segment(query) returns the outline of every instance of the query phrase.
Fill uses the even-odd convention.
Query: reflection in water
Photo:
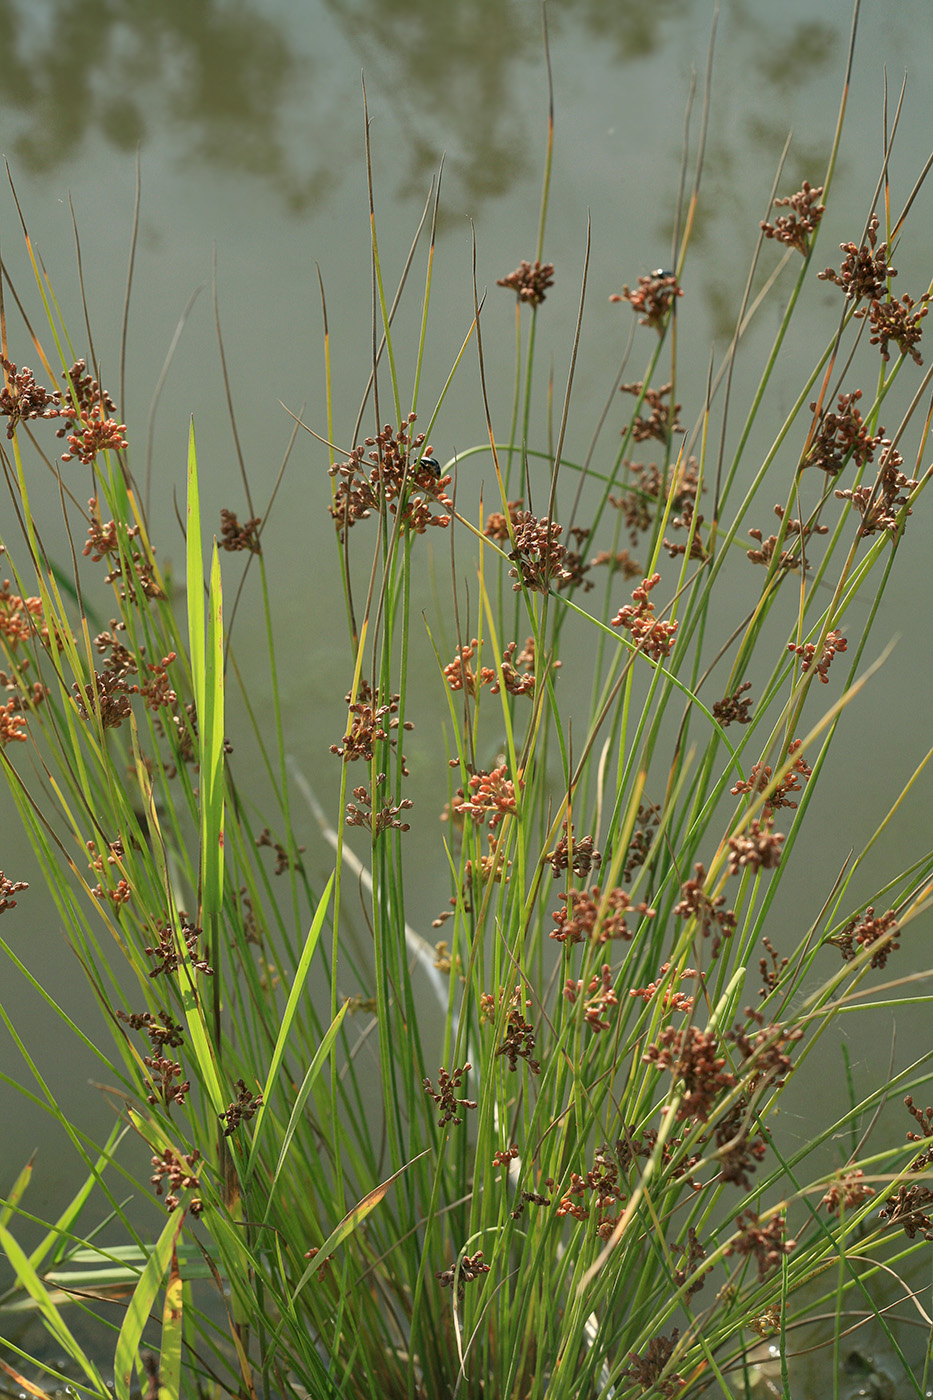
[[[0,111],[8,128],[2,144],[16,166],[41,174],[76,160],[90,137],[102,137],[116,150],[133,151],[169,131],[180,137],[187,162],[260,177],[296,212],[321,201],[337,184],[344,157],[327,145],[346,98],[347,63],[330,61],[331,21],[367,74],[370,96],[389,106],[401,129],[407,160],[400,193],[421,192],[445,150],[458,195],[472,213],[484,200],[504,194],[524,169],[524,151],[540,148],[524,129],[522,106],[528,95],[521,68],[530,68],[544,95],[540,7],[535,3],[468,0],[445,6],[434,0],[305,0],[277,12],[263,0],[49,0],[40,7],[29,0],[0,0],[6,59],[0,70]],[[558,70],[561,42],[589,33],[617,64],[695,49],[697,5],[685,0],[549,0],[549,22]],[[843,36],[831,26],[813,20],[776,30],[771,10],[737,0],[731,13],[731,38],[743,51],[725,59],[729,69],[755,71],[790,114],[794,95],[820,69],[833,73]],[[717,148],[728,149],[727,164],[743,156],[734,147],[741,138],[771,152],[781,147],[790,117],[717,134]],[[679,107],[682,85],[672,69],[672,92]],[[299,141],[298,127],[315,139]]]
[[[26,0],[0,0],[0,31],[4,36],[4,62],[0,70],[0,105],[8,122],[14,111],[22,117],[15,135],[3,143],[14,164],[41,174],[77,157],[89,135],[100,134],[117,149],[133,151],[165,127],[180,129],[188,158],[270,179],[291,206],[301,208],[330,182],[326,173],[300,174],[287,148],[285,108],[300,82],[309,82],[310,60],[294,55],[281,28],[264,15],[261,3],[224,4],[211,0],[58,0],[38,7]]]

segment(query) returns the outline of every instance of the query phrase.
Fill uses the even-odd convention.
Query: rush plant
[[[842,113],[829,168],[793,194],[778,175],[754,248],[734,338],[699,404],[676,402],[679,357],[707,352],[677,341],[677,313],[691,295],[689,245],[700,188],[678,212],[672,264],[613,294],[632,321],[638,380],[617,378],[589,449],[572,450],[569,423],[585,299],[610,294],[583,279],[576,327],[550,320],[543,215],[536,249],[475,311],[438,402],[421,405],[439,194],[433,194],[395,296],[385,287],[373,200],[372,292],[378,335],[357,423],[307,419],[345,598],[350,645],[344,730],[318,739],[321,761],[340,773],[340,799],[329,813],[289,757],[279,698],[288,660],[265,567],[274,529],[251,503],[211,524],[202,517],[194,430],[187,451],[184,589],[163,574],[140,483],[136,437],[93,366],[73,353],[44,269],[34,263],[47,334],[5,311],[2,326],[5,508],[0,563],[0,760],[11,804],[29,834],[71,950],[100,1005],[93,1025],[53,1003],[64,1033],[96,1058],[113,1107],[113,1133],[101,1144],[88,1135],[80,1102],[59,1103],[17,1011],[17,986],[41,983],[5,940],[2,1015],[23,1067],[3,1077],[55,1118],[86,1166],[69,1205],[28,1248],[30,1162],[4,1189],[0,1234],[14,1275],[4,1294],[5,1374],[37,1396],[66,1380],[78,1396],[181,1396],[603,1400],[741,1393],[769,1344],[790,1380],[802,1327],[821,1315],[827,1375],[865,1318],[885,1335],[906,1393],[925,1394],[930,1378],[884,1307],[892,1278],[913,1289],[933,1239],[931,1047],[902,1048],[800,1140],[777,1110],[839,1065],[838,1028],[868,1037],[883,1006],[928,1003],[916,948],[930,903],[933,851],[894,871],[875,858],[874,834],[842,869],[821,867],[817,794],[834,764],[881,761],[859,712],[862,689],[883,683],[886,643],[877,610],[893,570],[919,545],[932,399],[921,352],[928,293],[896,281],[897,247],[910,236],[883,171],[863,221],[824,273],[814,259],[842,130]],[[838,299],[783,422],[768,392],[795,314],[821,277]],[[411,928],[405,908],[419,867],[405,857],[413,824],[432,830],[451,893],[433,932]],[[477,357],[487,438],[448,460],[438,444],[463,357]],[[406,746],[414,689],[433,694],[444,735],[425,756],[444,814],[413,804]],[[484,372],[511,291],[518,348],[511,422],[495,423]],[[236,650],[228,602],[246,569],[268,618],[268,673]],[[762,304],[784,299],[778,332],[746,400],[731,389],[743,338]],[[392,326],[409,267],[428,242],[418,349],[406,357]],[[557,431],[532,391],[543,336],[570,364]],[[425,624],[411,597],[430,546],[453,562]],[[267,811],[237,781],[230,749],[253,747],[275,801]],[[33,507],[40,472],[58,482],[71,549]],[[332,869],[319,883],[295,838],[310,803]],[[26,1307],[43,1319],[55,1350],[27,1356],[12,1321]],[[31,892],[4,866],[0,932],[28,914]],[[113,1330],[112,1367],[82,1341],[81,1310]],[[805,916],[786,913],[801,870],[818,893]],[[485,497],[467,505],[466,458],[486,481]],[[590,698],[564,659],[590,658]],[[904,794],[924,771],[929,752],[904,765]],[[752,446],[766,422],[776,428],[763,460]],[[901,799],[874,813],[877,836]]]

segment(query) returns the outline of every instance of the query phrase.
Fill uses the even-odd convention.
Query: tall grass
[[[908,1394],[927,1387],[880,1299],[929,1250],[933,1116],[917,1107],[931,1076],[929,1049],[856,1092],[802,1144],[782,1132],[782,1097],[821,1082],[842,1020],[869,1030],[880,1006],[927,1004],[920,973],[896,976],[898,950],[930,903],[933,852],[900,871],[882,867],[868,843],[842,870],[823,868],[811,805],[825,771],[850,761],[859,692],[884,666],[877,611],[892,570],[913,547],[933,400],[917,348],[926,302],[901,302],[888,255],[907,234],[883,174],[865,225],[834,264],[839,306],[762,463],[747,445],[776,410],[768,389],[796,308],[814,290],[821,207],[829,202],[842,118],[819,190],[801,190],[758,235],[735,338],[689,431],[679,420],[677,309],[685,295],[700,176],[679,215],[674,265],[624,290],[641,378],[613,396],[584,463],[564,451],[580,329],[544,321],[546,180],[536,258],[503,280],[516,294],[516,389],[506,432],[492,421],[484,356],[501,320],[475,288],[475,316],[438,404],[421,406],[439,195],[431,201],[396,294],[385,284],[372,175],[373,367],[357,423],[303,422],[321,441],[320,509],[331,511],[351,645],[345,734],[330,736],[342,790],[330,814],[289,759],[278,694],[290,643],[276,628],[263,518],[202,520],[195,430],[187,459],[185,603],[161,573],[136,472],[135,434],[74,352],[45,270],[33,261],[46,331],[3,313],[5,448],[2,769],[72,949],[100,1004],[97,1024],[79,1025],[54,1002],[64,1040],[95,1055],[114,1104],[113,1132],[102,1145],[87,1135],[80,1104],[58,1104],[17,1010],[17,986],[43,987],[7,944],[2,1015],[23,1062],[6,1080],[54,1118],[86,1166],[70,1205],[27,1252],[31,1164],[6,1188],[0,1232],[14,1275],[1,1304],[40,1315],[55,1347],[31,1358],[10,1338],[1,1366],[33,1395],[59,1383],[61,1355],[76,1395],[171,1395],[594,1398],[747,1393],[765,1339],[788,1379],[797,1328],[820,1314],[834,1361],[866,1318],[885,1333]],[[408,823],[434,820],[410,805],[404,749],[413,689],[432,688],[446,743],[432,779],[448,801],[436,856],[450,868],[451,903],[429,936],[406,920]],[[256,662],[231,646],[227,613],[237,565],[221,551],[244,553],[267,620],[272,718],[256,702]],[[436,457],[445,399],[465,355],[478,355],[488,438],[450,462]],[[411,589],[427,533],[450,548],[449,594],[426,623],[435,664],[426,677]],[[783,296],[781,326],[747,403],[729,395],[750,319]],[[531,393],[544,334],[570,347],[570,373],[556,431]],[[252,744],[276,801],[263,815],[228,765],[228,694],[249,721],[234,746]],[[394,308],[427,241],[420,343],[410,361],[393,339]],[[795,934],[774,908],[801,865],[817,871],[824,894]],[[307,799],[334,854],[330,877],[314,883],[293,834]],[[71,543],[62,561],[31,491],[43,467],[56,475]],[[459,507],[459,462],[480,457],[496,493],[472,519]],[[114,1332],[112,1376],[82,1342],[81,1311],[99,1312]],[[595,676],[584,729],[568,720],[579,682],[560,661],[586,650]],[[5,870],[0,912],[20,918],[31,895]],[[772,538],[747,538],[773,495],[781,501]],[[547,502],[530,500],[531,462],[551,468]],[[152,1175],[135,1171],[127,1136],[143,1140]],[[740,598],[745,618],[724,640],[721,619]],[[908,1095],[908,1113],[892,1127],[885,1103]],[[367,937],[351,936],[362,893]]]

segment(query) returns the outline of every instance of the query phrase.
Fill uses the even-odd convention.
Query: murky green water
[[[442,154],[445,166],[423,402],[435,399],[472,319],[471,240],[475,229],[478,286],[490,289],[485,336],[494,412],[506,423],[511,392],[513,300],[494,281],[533,254],[547,123],[540,8],[529,0],[243,0],[239,3],[0,0],[5,45],[0,74],[0,136],[30,233],[49,270],[74,336],[82,334],[69,197],[79,229],[96,350],[115,387],[138,153],[141,172],[140,224],[122,410],[136,455],[150,454],[152,533],[163,559],[182,561],[172,495],[182,490],[188,415],[195,415],[208,517],[245,508],[224,400],[212,311],[212,261],[239,431],[255,500],[268,499],[292,426],[279,401],[324,428],[319,268],[326,291],[334,364],[338,443],[350,432],[369,365],[371,304],[360,69],[366,74],[382,259],[390,281],[400,267]],[[713,5],[696,0],[553,0],[549,12],[557,139],[545,254],[558,270],[545,312],[562,387],[579,295],[589,211],[593,237],[586,318],[566,454],[582,456],[621,355],[629,322],[607,296],[669,259],[691,73],[698,73],[689,159],[694,160]],[[726,0],[720,12],[703,199],[679,313],[683,342],[704,348],[696,363],[682,362],[678,394],[690,423],[702,408],[709,345],[724,351],[785,136],[794,128],[782,190],[822,179],[839,100],[851,12],[845,0]],[[341,731],[349,663],[326,504],[326,451],[300,437],[269,527],[280,633],[298,637],[283,695],[293,757],[326,797],[338,781],[327,747]],[[884,64],[895,101],[905,67],[910,83],[891,174],[896,213],[928,154],[933,32],[928,0],[867,1],[861,18],[846,135],[818,258],[831,262],[839,241],[861,236],[881,161]],[[868,835],[862,796],[901,788],[933,728],[930,644],[930,549],[915,547],[894,576],[877,630],[877,650],[896,633],[904,639],[864,701],[858,728],[883,734],[883,757],[856,752],[824,797],[820,871],[838,866]],[[3,1184],[39,1148],[32,1209],[52,1215],[65,1198],[74,1164],[39,1112],[1,1090]],[[51,908],[36,883],[1,931],[77,1018],[90,1013]],[[408,854],[425,872],[408,912],[425,931],[448,895],[427,780],[417,776],[432,754],[432,701],[424,701],[407,748],[423,813]],[[35,1002],[41,1067],[64,1098],[87,1097],[89,1131],[102,1131],[112,1110],[86,1083],[90,1068],[40,1034],[48,1014]],[[472,359],[432,435],[441,458],[482,440],[484,428]],[[897,869],[929,845],[933,796],[924,782],[877,849]],[[931,191],[923,191],[896,262],[905,288],[928,287]],[[0,246],[19,289],[30,287],[16,210],[8,188],[0,190]],[[10,812],[0,816],[0,868],[26,879],[34,867]],[[812,333],[832,294],[815,283],[812,318],[804,309],[794,335],[807,364]],[[236,625],[241,657],[260,645],[261,617],[247,595]],[[150,427],[151,398],[180,320],[194,297]],[[888,1054],[890,1026],[852,1049],[855,1064]],[[416,346],[415,298],[398,323],[402,357]],[[767,312],[749,344],[750,363],[775,332],[777,312]],[[776,431],[797,385],[793,379],[772,388]],[[304,813],[309,860],[323,871],[329,856]],[[474,458],[459,487],[468,497],[477,491],[485,468]],[[799,909],[810,918],[817,895],[802,871]],[[29,361],[10,315],[12,358]],[[4,1038],[3,1065],[18,1076],[15,1052]],[[925,500],[912,529],[929,532]],[[53,482],[35,484],[54,510]],[[905,1034],[930,1037],[920,1019]],[[432,606],[429,578],[418,606]]]

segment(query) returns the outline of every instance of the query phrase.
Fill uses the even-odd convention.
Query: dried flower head
[[[162,1196],[167,1181],[170,1190],[165,1199],[166,1208],[171,1212],[180,1204],[178,1192],[183,1191],[199,1191],[201,1183],[196,1171],[201,1154],[197,1150],[183,1156],[179,1155],[169,1146],[162,1153],[151,1158],[153,1170],[150,1180],[156,1195]],[[203,1209],[203,1201],[196,1197],[188,1201],[188,1209],[193,1217],[199,1216]]]
[[[656,573],[651,577],[645,579],[632,593],[633,605],[625,605],[611,621],[610,626],[624,628],[629,631],[636,646],[654,661],[659,662],[666,658],[673,649],[679,621],[662,621],[654,618],[654,606],[648,597],[649,592],[655,588],[662,578]]]
[[[831,1216],[856,1210],[867,1200],[875,1195],[874,1189],[863,1181],[864,1174],[861,1169],[856,1169],[844,1173],[831,1183],[821,1202]]]
[[[890,954],[898,949],[900,945],[896,935],[899,929],[898,917],[892,908],[876,918],[873,905],[869,905],[861,916],[855,916],[838,932],[827,937],[826,941],[839,948],[844,961],[850,961],[864,948],[877,946],[871,960],[871,968],[883,968]]]
[[[459,1089],[467,1072],[473,1067],[467,1062],[462,1068],[448,1072],[444,1067],[440,1068],[438,1076],[438,1088],[436,1092],[429,1077],[423,1080],[423,1088],[441,1110],[438,1126],[443,1128],[449,1121],[461,1126],[463,1120],[456,1111],[462,1108],[474,1109],[478,1106],[476,1101],[456,1098],[455,1090]]]
[[[797,756],[764,804],[763,814],[766,821],[772,818],[776,810],[787,807],[796,810],[797,803],[788,799],[788,794],[801,791],[800,776],[807,782],[813,770],[802,757]],[[758,762],[753,767],[747,780],[740,780],[730,789],[733,795],[765,792],[772,782],[773,772],[772,767]],[[791,757],[801,748],[802,740],[795,740],[788,747],[786,756]]]
[[[836,629],[826,634],[819,660],[816,667],[821,683],[828,683],[828,670],[836,654],[845,652],[847,648],[847,639]],[[797,645],[789,641],[787,649],[802,658],[801,668],[804,673],[810,670],[817,652],[816,644]]]
[[[800,191],[789,197],[774,200],[774,207],[789,207],[793,213],[778,217],[773,224],[763,220],[760,225],[766,238],[776,240],[799,251],[804,257],[809,253],[810,237],[818,226],[825,211],[825,206],[817,203],[825,187],[813,187],[805,180]]]
[[[756,819],[750,825],[747,834],[731,836],[728,841],[730,874],[737,875],[746,867],[756,873],[763,869],[775,869],[780,861],[782,846],[785,838],[782,833],[772,833],[770,820],[760,821]]]
[[[58,437],[67,436],[69,451],[62,454],[62,461],[69,462],[75,455],[85,466],[93,463],[98,452],[105,450],[122,450],[127,447],[126,426],[109,416],[116,411],[114,402],[87,371],[86,360],[80,359],[62,375],[66,387],[59,416],[64,420],[64,426],[56,431]]]
[[[259,533],[259,528],[262,522],[261,517],[251,518],[241,525],[236,514],[228,509],[221,508],[221,536],[219,543],[221,548],[229,552],[247,551],[256,555],[262,553]]]
[[[671,911],[675,918],[695,918],[703,938],[709,938],[713,933],[713,958],[718,958],[722,938],[730,938],[735,932],[735,915],[733,910],[726,908],[726,895],[717,895],[715,900],[706,893],[706,867],[698,861],[693,869],[693,878],[681,884],[681,898]]]
[[[562,824],[564,833],[554,850],[543,857],[552,867],[554,878],[559,878],[561,873],[570,868],[580,879],[588,876],[591,870],[598,870],[602,860],[602,855],[595,847],[594,838],[590,836],[575,838],[572,825],[568,828],[568,820],[564,819]]]
[[[629,1366],[623,1373],[624,1379],[641,1386],[644,1393],[653,1392],[671,1400],[685,1388],[687,1383],[683,1376],[678,1373],[672,1373],[661,1378],[675,1350],[680,1331],[676,1327],[670,1336],[657,1335],[651,1339],[643,1355],[633,1352],[629,1353]]]
[[[917,479],[909,479],[900,469],[903,463],[902,455],[886,440],[882,440],[883,453],[878,477],[874,485],[836,491],[835,496],[840,499],[848,499],[853,507],[862,517],[858,532],[858,538],[868,537],[883,529],[898,539],[912,510],[908,503],[908,494],[916,489],[919,483]]]
[[[635,904],[629,894],[620,887],[613,888],[603,897],[597,885],[591,890],[570,890],[559,894],[558,898],[566,907],[553,913],[552,917],[557,927],[551,932],[550,937],[569,946],[586,941],[599,945],[615,939],[630,941],[636,930],[628,922],[629,914],[637,914],[640,918],[655,918],[656,911],[643,902]]]
[[[8,909],[15,907],[18,902],[11,896],[28,888],[28,883],[23,881],[13,881],[8,878],[0,870],[0,915]]]
[[[765,1279],[780,1263],[783,1256],[790,1253],[796,1246],[796,1240],[786,1238],[786,1222],[782,1216],[776,1215],[764,1226],[756,1212],[747,1208],[736,1220],[738,1238],[724,1250],[727,1255],[737,1253],[743,1256],[754,1256],[757,1264],[759,1282]]]
[[[438,476],[433,463],[432,448],[425,443],[423,434],[412,433],[416,415],[411,413],[397,430],[388,424],[376,435],[350,451],[345,462],[333,462],[328,473],[337,480],[330,512],[342,542],[350,527],[383,506],[400,521],[401,529],[422,535],[429,526],[447,527],[451,518],[450,513],[434,513],[437,505],[452,511],[453,503],[444,493],[444,488],[451,480],[450,476]]]
[[[528,511],[522,511],[513,523],[514,547],[507,556],[515,566],[508,572],[516,581],[512,588],[518,593],[523,586],[531,591],[548,592],[552,583],[559,587],[570,580],[571,574],[565,565],[566,549],[558,543],[563,527],[546,517],[538,518]]]
[[[875,449],[883,440],[883,428],[874,435],[870,433],[856,405],[863,395],[861,390],[839,396],[835,413],[824,408],[819,411],[800,465],[801,469],[816,465],[829,476],[837,476],[851,456],[858,468],[873,459]],[[817,413],[817,402],[810,403],[811,412]]]
[[[693,1024],[680,1029],[670,1026],[662,1027],[656,1042],[647,1047],[642,1058],[646,1062],[670,1071],[680,1101],[676,1114],[678,1121],[699,1120],[706,1123],[713,1114],[718,1098],[736,1084],[736,1076],[726,1069],[727,1058],[720,1051],[719,1037],[714,1029],[703,1031]]]
[[[929,292],[920,297],[919,310],[914,311],[916,301],[905,293],[899,301],[893,298],[873,301],[869,310],[869,317],[871,332],[870,343],[879,345],[882,358],[887,362],[890,358],[889,342],[894,342],[902,356],[909,354],[917,365],[924,363],[917,348],[922,337],[921,321],[928,313]]]
[[[18,370],[16,364],[0,354],[0,364],[4,372],[4,384],[0,394],[0,415],[8,418],[6,437],[11,440],[14,436],[17,424],[22,421],[60,417],[61,391],[49,392],[37,383],[32,371],[27,367]]]
[[[504,765],[489,772],[480,770],[469,778],[470,797],[454,805],[454,811],[475,819],[488,820],[489,829],[494,830],[506,815],[512,815],[517,809],[516,783],[507,777],[507,769]],[[520,777],[518,783],[519,794],[524,785]]]
[[[516,292],[519,302],[536,307],[545,301],[545,293],[554,284],[554,265],[549,263],[543,264],[538,259],[532,264],[523,259],[518,268],[507,276],[497,280],[497,285],[510,288]]]
[[[732,723],[745,724],[752,722],[749,710],[752,703],[751,697],[742,698],[745,692],[752,688],[752,681],[746,681],[741,685],[730,695],[715,703],[712,708],[712,715],[724,729]]]
[[[643,382],[635,382],[620,385],[620,391],[642,398],[642,404],[647,406],[651,411],[649,416],[640,415],[633,418],[630,427],[632,437],[636,443],[656,440],[666,445],[670,444],[674,433],[683,431],[683,427],[677,419],[677,415],[682,405],[663,402],[670,396],[673,385],[669,382],[656,389],[644,388]],[[623,430],[624,437],[629,430]]]
[[[604,1018],[608,1008],[618,1005],[618,997],[613,985],[611,968],[609,964],[603,964],[599,974],[592,977],[587,986],[585,994],[583,980],[566,979],[562,995],[572,1005],[583,996],[584,1005],[583,1018],[593,1033],[610,1030],[610,1022]]]
[[[868,242],[860,247],[851,242],[841,244],[840,248],[846,255],[838,273],[829,268],[818,274],[818,279],[830,281],[843,289],[847,300],[866,301],[882,300],[888,295],[887,280],[896,276],[898,272],[887,262],[887,243],[876,241],[879,222],[877,214],[872,214],[867,231]]]
[[[456,1290],[458,1301],[462,1302],[464,1295],[464,1286],[484,1274],[489,1272],[491,1266],[482,1262],[483,1258],[483,1251],[479,1250],[473,1256],[465,1255],[448,1269],[435,1273],[435,1277],[439,1282],[441,1287],[452,1287],[456,1278]]]
[[[674,306],[677,298],[684,295],[674,272],[659,269],[646,276],[640,274],[635,290],[624,284],[622,294],[611,294],[609,300],[614,303],[628,301],[639,318],[640,325],[654,327],[659,333],[663,331],[668,315]]]

